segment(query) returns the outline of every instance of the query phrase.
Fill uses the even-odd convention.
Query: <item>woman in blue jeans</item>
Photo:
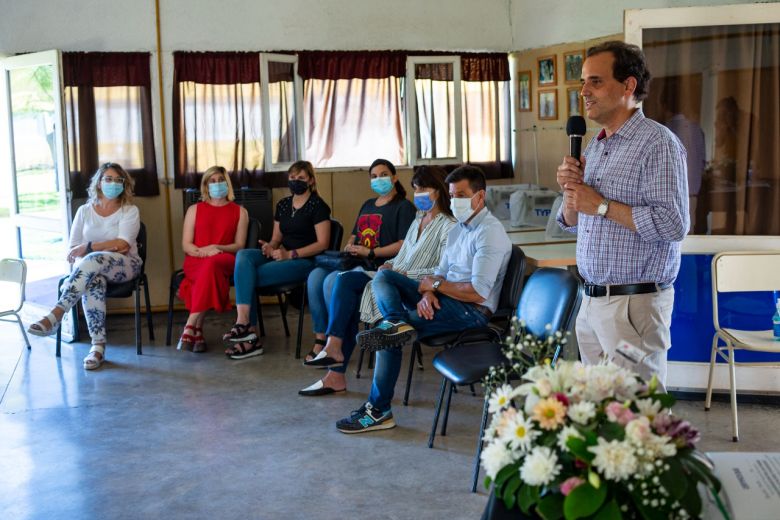
[[[243,359],[263,354],[263,347],[256,330],[255,288],[274,285],[305,281],[314,267],[313,257],[328,248],[330,239],[330,208],[317,194],[316,179],[313,167],[308,161],[298,161],[288,169],[288,185],[292,195],[283,199],[277,204],[271,242],[260,241],[261,249],[244,249],[238,252],[235,264],[234,277],[237,314],[236,323],[223,338],[227,345],[226,355],[232,359]]]
[[[384,159],[377,159],[370,165],[369,174],[372,189],[379,197],[367,200],[362,206],[351,235],[344,250],[363,261],[365,271],[376,271],[377,267],[396,255],[400,249],[405,235],[415,215],[414,205],[406,199],[406,191],[398,180],[394,164]],[[319,267],[312,271],[307,280],[307,291],[315,336],[315,346],[306,357],[306,361],[310,361],[325,347],[330,302],[334,283],[339,272]],[[351,282],[362,289],[371,279],[364,271],[349,271]]]
[[[415,173],[412,179],[415,205],[419,212],[417,217],[409,228],[402,246],[397,256],[378,267],[379,271],[392,270],[412,281],[434,273],[446,244],[449,232],[455,222],[449,207],[449,195],[443,181],[447,173],[439,166],[421,166]],[[382,318],[376,304],[371,282],[367,285],[363,282],[364,273],[350,271],[338,274],[333,285],[329,309],[328,337],[326,346],[315,358],[305,364],[311,366],[329,367],[327,375],[298,393],[305,396],[318,396],[346,390],[345,369],[354,348],[358,325],[361,320],[372,324]]]

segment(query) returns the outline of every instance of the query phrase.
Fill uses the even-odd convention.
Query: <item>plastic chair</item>
[[[151,310],[148,279],[145,273],[147,246],[146,226],[141,222],[136,241],[139,256],[142,260],[141,272],[135,279],[120,283],[107,283],[106,298],[124,298],[135,296],[135,331],[137,354],[142,356],[141,321],[141,315],[140,294],[143,287],[145,297],[146,313],[150,341],[154,340],[153,320]],[[61,357],[62,328],[59,327],[56,334],[56,356]],[[61,294],[61,288],[68,275],[59,279],[58,294]],[[74,328],[78,329],[77,323]]]
[[[548,333],[546,327],[549,323],[552,332],[569,330],[574,320],[582,298],[582,288],[579,279],[572,273],[566,270],[551,268],[541,268],[534,272],[526,282],[517,305],[516,316],[525,322],[527,332],[538,337],[546,337]],[[449,384],[450,389],[441,432],[442,436],[446,435],[446,428],[452,394],[454,386],[472,385],[481,381],[488,373],[491,367],[507,362],[502,353],[501,344],[497,342],[458,345],[439,353],[433,358],[433,365],[443,376],[428,444],[432,449],[445,393]],[[488,412],[488,396],[485,395],[472,484],[472,492],[476,492],[477,481],[479,473],[479,459],[482,448],[482,439],[487,422]],[[555,352],[553,362],[558,359],[559,352]]]
[[[6,318],[12,316],[18,324],[22,333],[28,350],[32,348],[21,319],[19,313],[23,306],[25,298],[26,274],[26,264],[23,260],[17,259],[7,258],[0,260],[0,283],[3,283],[3,295],[8,297],[0,300],[0,321],[9,322],[13,320]],[[8,290],[14,285],[15,292]]]
[[[735,362],[735,351],[740,349],[761,352],[780,353],[780,341],[773,340],[773,330],[752,331],[721,327],[719,319],[718,293],[757,291],[780,291],[780,251],[769,252],[723,252],[715,255],[711,263],[712,279],[713,319],[715,331],[713,338],[705,405],[705,411],[710,411],[714,370],[718,356],[728,363],[733,441],[738,442],[738,425],[735,369],[736,365],[753,366],[780,366],[777,362],[769,362],[739,363]],[[725,345],[719,346],[721,340]]]
[[[265,335],[264,323],[262,313],[262,308],[260,304],[260,296],[271,296],[276,295],[278,300],[283,324],[286,336],[290,336],[289,328],[287,320],[287,311],[293,291],[299,291],[301,295],[299,302],[299,314],[295,358],[299,359],[301,355],[301,348],[303,329],[303,321],[306,299],[306,280],[299,282],[259,287],[255,291],[258,324],[261,336]],[[329,250],[339,250],[343,235],[343,226],[336,219],[331,219],[330,242]]]
[[[180,286],[184,279],[184,272],[182,268],[172,273],[169,286],[169,296],[167,314],[167,319],[166,338],[165,345],[170,347],[171,343],[174,299],[178,292]],[[259,246],[258,241],[260,237],[261,227],[260,221],[254,218],[249,218],[246,245],[246,249],[257,249]],[[230,284],[233,287],[234,281],[231,275]]]

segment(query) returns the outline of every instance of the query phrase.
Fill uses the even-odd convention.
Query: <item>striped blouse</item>
[[[423,215],[417,217],[409,228],[401,248],[396,256],[388,262],[394,270],[405,273],[409,278],[418,280],[425,276],[432,274],[439,263],[442,254],[445,248],[449,232],[456,222],[443,213],[439,213],[423,230],[419,235],[419,227]],[[376,304],[370,281],[364,290],[360,306],[361,321],[372,324],[383,318]]]

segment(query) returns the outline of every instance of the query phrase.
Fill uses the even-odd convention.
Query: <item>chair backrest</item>
[[[582,297],[582,288],[579,279],[572,273],[566,270],[555,268],[540,268],[531,275],[526,282],[521,294],[516,313],[517,318],[524,320],[527,332],[539,337],[545,337],[547,333],[546,327],[549,323],[552,332],[569,330],[579,307]]]
[[[718,314],[718,292],[780,291],[780,251],[742,251],[740,252],[722,252],[714,256],[711,265],[713,312],[714,327],[720,330]]]
[[[341,223],[334,219],[329,220],[331,224],[330,245],[329,249],[332,250],[337,251],[341,249],[341,244],[343,237],[343,227]]]
[[[249,218],[245,249],[258,249],[261,230],[261,224],[259,220],[255,218]]]
[[[8,311],[19,312],[23,305],[25,296],[26,272],[26,264],[23,260],[10,258],[0,259],[0,282],[2,282],[2,286],[9,285],[2,288],[3,296],[0,300],[0,302],[9,304],[9,308],[0,309],[0,311]],[[7,291],[11,285],[15,285],[13,294]]]
[[[136,238],[137,247],[139,256],[142,259],[144,266],[146,262],[147,248],[147,237],[145,224],[141,221],[138,234]],[[144,268],[142,264],[142,273],[144,272]]]
[[[520,297],[525,275],[526,259],[522,250],[518,245],[513,245],[511,251],[510,257],[502,287],[497,308],[494,317],[501,318],[507,318],[512,315],[518,303]]]

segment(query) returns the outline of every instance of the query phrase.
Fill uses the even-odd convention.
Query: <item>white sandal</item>
[[[28,327],[27,332],[35,336],[44,337],[50,336],[56,333],[60,325],[60,322],[52,312],[45,316],[40,320],[32,324]],[[40,322],[45,319],[48,320],[50,324],[50,328],[44,328],[44,325]]]
[[[105,345],[92,345],[91,349],[88,355],[84,358],[83,363],[84,369],[89,370],[94,370],[100,367],[103,363],[105,359]]]

